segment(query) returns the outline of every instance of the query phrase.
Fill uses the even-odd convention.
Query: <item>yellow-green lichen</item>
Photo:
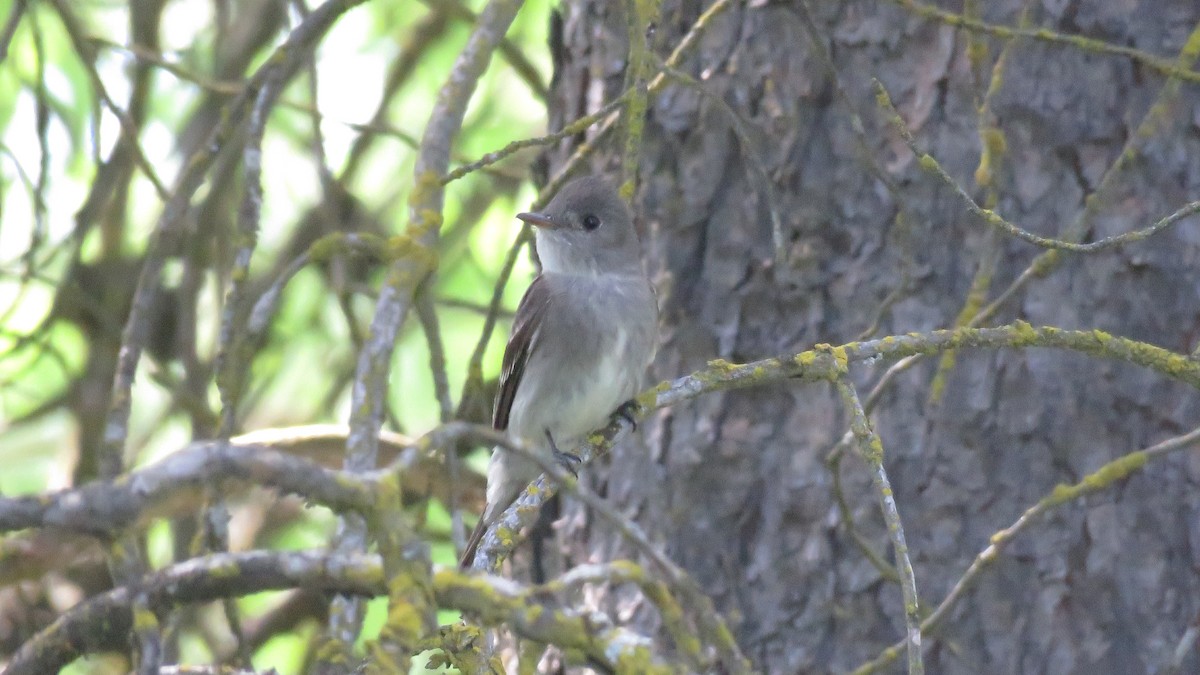
[[[1180,51],[1178,60],[1181,66],[1186,68],[1193,64],[1200,55],[1200,27],[1194,29]]]
[[[615,560],[608,564],[613,569],[614,573],[622,575],[632,579],[639,579],[643,576],[641,568],[636,564],[628,560]]]
[[[309,258],[314,262],[320,263],[329,260],[336,254],[342,251],[344,247],[345,238],[345,233],[341,232],[333,232],[322,237],[310,244],[308,251]]]
[[[660,383],[653,388],[643,392],[635,398],[636,403],[643,409],[652,409],[656,407],[659,394],[668,391],[670,387],[670,383],[665,381]]]
[[[707,364],[708,369],[721,373],[727,374],[737,369],[738,366],[724,359],[719,358],[708,361]]]
[[[974,68],[981,69],[985,66],[989,56],[989,52],[988,47],[985,41],[978,39],[972,39],[969,43],[967,49],[967,55]]]
[[[516,539],[518,532],[512,528],[502,526],[497,528],[496,529],[496,535],[501,544],[506,548],[510,548],[516,544]]]
[[[424,245],[418,239],[406,233],[394,235],[388,239],[387,248],[387,258],[392,261],[405,260],[413,262],[424,272],[433,269],[437,266],[439,259],[436,249]]]
[[[329,637],[320,642],[315,651],[313,658],[314,662],[339,665],[348,663],[348,655],[341,642],[335,638]]]
[[[133,628],[135,632],[139,632],[157,629],[159,623],[154,612],[139,603],[134,603],[133,610]]]
[[[849,361],[848,352],[851,350],[855,350],[859,347],[857,343],[851,343],[832,349],[830,352],[837,364],[838,369],[842,371],[847,370]]]
[[[1091,492],[1105,488],[1139,470],[1144,466],[1148,459],[1148,455],[1142,450],[1125,455],[1102,466],[1094,472],[1086,476],[1079,482],[1072,485],[1060,484],[1055,487],[1048,500],[1049,505],[1057,505]]]
[[[1014,337],[1014,346],[1026,346],[1034,343],[1038,339],[1037,331],[1028,323],[1022,320],[1018,320],[1011,325],[1011,329]]]
[[[953,369],[956,363],[957,351],[949,350],[944,353],[939,362],[938,368],[930,385],[930,390],[929,399],[931,403],[936,403],[940,402],[944,394],[949,374]]]
[[[1061,251],[1057,250],[1050,250],[1043,253],[1036,258],[1030,266],[1030,270],[1033,275],[1040,278],[1045,276],[1054,270],[1057,266],[1061,258]]]
[[[397,599],[397,593],[392,592],[386,624],[386,628],[402,640],[413,640],[422,633],[424,623],[421,613],[410,603]],[[399,597],[404,597],[402,592]],[[407,588],[401,590],[407,592]]]

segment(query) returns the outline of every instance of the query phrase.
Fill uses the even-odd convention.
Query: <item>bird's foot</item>
[[[582,465],[582,459],[577,455],[570,453],[561,451],[557,446],[550,431],[546,429],[545,434],[550,446],[553,455],[563,468],[570,473],[573,477],[578,478],[578,467]]]
[[[628,421],[632,426],[632,430],[637,431],[638,425],[636,415],[640,410],[640,405],[636,399],[629,399],[620,405],[616,410],[614,414]]]
[[[578,479],[578,467],[582,465],[582,459],[576,455],[567,452],[555,451],[554,456],[561,466],[574,477]]]

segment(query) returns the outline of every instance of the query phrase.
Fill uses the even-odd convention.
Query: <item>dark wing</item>
[[[531,353],[534,348],[542,319],[551,300],[549,285],[540,274],[529,286],[518,307],[510,337],[505,350],[498,391],[493,414],[493,429],[503,431],[508,427],[511,408]]]

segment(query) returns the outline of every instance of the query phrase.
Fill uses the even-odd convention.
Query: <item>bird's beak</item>
[[[524,222],[534,226],[550,230],[557,229],[561,226],[553,220],[550,216],[544,213],[534,212],[527,212],[523,213],[519,213],[515,216]]]

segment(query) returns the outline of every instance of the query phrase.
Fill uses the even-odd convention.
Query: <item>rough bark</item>
[[[852,340],[870,327],[889,293],[902,294],[881,316],[876,336],[953,326],[992,236],[946,187],[924,172],[876,107],[871,78],[881,80],[917,139],[979,202],[986,198],[973,177],[982,152],[976,106],[1004,40],[977,36],[990,48],[978,82],[968,57],[968,33],[881,1],[809,4],[840,83],[863,122],[869,153],[899,189],[899,203],[860,154],[850,111],[804,28],[796,3],[739,3],[711,26],[681,70],[702,81],[706,94],[677,83],[652,100],[642,148],[637,203],[649,267],[661,292],[661,346],[653,375],[660,380],[700,368],[709,359],[747,360]],[[766,672],[842,672],[872,658],[903,633],[900,590],[868,562],[842,526],[825,457],[847,429],[836,391],[825,385],[798,385],[714,395],[660,414],[590,473],[600,492],[632,517],[701,584],[734,624],[741,648]],[[1200,418],[1197,391],[1135,367],[1059,352],[1027,351],[961,353],[939,400],[930,397],[936,361],[926,360],[897,379],[874,414],[907,533],[923,607],[937,605],[993,535],[1060,483],[1073,483],[1109,460],[1195,427]],[[925,645],[931,673],[1142,673],[1162,669],[1200,611],[1200,465],[1194,452],[1163,459],[1112,488],[1058,509],[1012,545]],[[1034,39],[1015,44],[1004,80],[990,105],[1008,148],[996,173],[1000,214],[1031,231],[1058,238],[1077,218],[1168,79],[1134,59]],[[1033,280],[991,319],[1107,331],[1187,353],[1196,347],[1200,308],[1196,285],[1200,225],[1193,218],[1140,243],[1090,255],[1068,255],[1052,274]],[[1200,194],[1200,84],[1184,82],[1167,115],[1102,195],[1084,241],[1144,227]],[[564,2],[551,119],[570,120],[624,89],[625,21],[609,1]],[[1194,0],[1032,2],[1031,25],[1175,59],[1200,16]],[[878,551],[888,554],[886,534],[863,462],[850,458],[840,469],[855,523]],[[632,555],[627,542],[577,508],[568,512],[569,554],[576,562]],[[655,54],[666,54],[709,2],[667,0],[652,38]],[[1031,245],[1001,237],[990,301],[1041,253]],[[773,183],[785,247],[776,252],[765,194],[750,166],[760,160]],[[984,2],[984,21],[1015,27],[1022,1]],[[644,625],[656,620],[631,594],[606,597]],[[742,116],[752,147],[743,145],[718,99]],[[852,373],[867,388],[890,364]],[[617,166],[620,141],[603,149],[601,164]],[[1183,673],[1200,671],[1194,652],[1183,661]]]

